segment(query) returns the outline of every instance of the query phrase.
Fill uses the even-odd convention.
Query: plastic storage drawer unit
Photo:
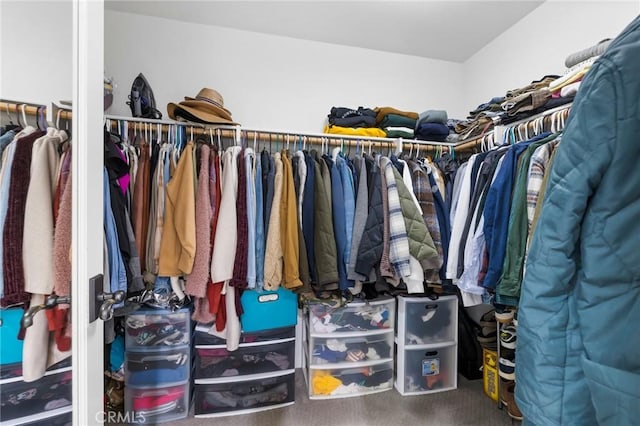
[[[285,327],[281,328],[250,332],[242,332],[239,343],[255,343],[262,342],[269,343],[276,340],[295,339],[295,327]],[[201,325],[197,325],[195,329],[195,346],[215,346],[226,347],[226,340],[224,339],[208,333],[208,331],[211,326]]]
[[[272,343],[261,342],[255,343],[242,343],[237,351],[230,352],[223,346],[196,346],[196,354],[195,383],[197,384],[204,380],[211,384],[217,378],[226,381],[236,377],[254,375],[293,369],[295,365],[295,341],[293,337],[284,341]]]
[[[189,393],[190,387],[189,383],[184,383],[179,385],[164,387],[135,388],[130,386],[125,387],[125,412],[135,414],[132,421],[138,423],[156,424],[168,422],[186,417],[189,409]]]
[[[8,424],[10,420],[42,414],[42,417],[49,417],[46,413],[66,407],[70,407],[72,403],[72,373],[70,368],[66,368],[65,371],[48,371],[41,379],[31,382],[25,382],[20,378],[3,380],[0,386],[0,425]]]
[[[357,365],[343,367],[344,364],[340,364],[340,368],[333,365],[327,366],[314,366],[309,369],[309,399],[340,398],[365,395],[385,391],[391,389],[393,381],[393,361],[369,365],[367,361]]]
[[[406,348],[403,357],[398,356],[398,363],[397,376],[399,389],[402,394],[438,392],[448,390],[455,389],[457,385],[457,345],[452,345],[433,349]]]
[[[154,348],[170,346],[177,346],[188,345],[190,341],[190,311],[187,309],[182,309],[175,312],[163,310],[139,310],[134,313],[127,316],[126,323],[126,348],[129,350],[139,347]]]
[[[212,417],[242,414],[273,408],[279,408],[293,404],[295,397],[295,372],[284,375],[253,380],[243,380],[239,378],[233,382],[210,384],[195,384],[194,399],[195,417]]]
[[[185,347],[181,348],[163,348],[159,349],[142,351],[126,351],[126,385],[139,386],[154,385],[167,386],[171,384],[180,383],[189,379],[189,373],[191,368],[190,347]]]
[[[367,302],[351,302],[344,306],[334,306],[323,303],[309,303],[309,319],[310,323],[309,327],[311,334],[328,334],[344,332],[356,333],[355,332],[388,330],[394,328],[395,298],[386,297]]]
[[[385,360],[389,361],[393,359],[393,333],[386,332],[381,334],[369,334],[361,336],[347,337],[310,337],[311,359],[311,364],[355,363],[365,361]]]
[[[458,304],[456,296],[444,296],[436,300],[424,298],[401,297],[398,309],[398,329],[403,331],[398,335],[404,335],[404,345],[411,345],[451,343],[456,342],[457,326],[457,314]]]

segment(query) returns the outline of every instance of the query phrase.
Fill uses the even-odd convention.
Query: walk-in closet
[[[640,230],[640,190],[637,182],[640,76],[640,7],[636,1],[290,1],[151,1],[90,0],[2,1],[0,5],[0,419],[1,425],[166,425],[513,425],[633,425],[640,419],[640,334],[633,328],[640,320],[637,237]]]

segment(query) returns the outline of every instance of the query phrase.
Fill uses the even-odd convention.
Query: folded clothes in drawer
[[[183,385],[166,387],[150,388],[134,388],[129,386],[125,388],[125,412],[135,414],[134,421],[140,423],[146,423],[155,424],[186,417],[189,409],[189,382]]]
[[[400,306],[399,315],[403,316],[405,325],[405,330],[403,334],[405,337],[405,344],[414,345],[429,344],[455,341],[457,329],[457,314],[458,306],[456,296],[445,296],[438,300],[433,300],[422,298],[400,298]]]
[[[0,366],[0,387],[4,381],[10,379],[21,378],[23,374],[22,363],[18,362],[19,363],[8,364]],[[49,372],[65,368],[71,367],[71,356],[70,356],[46,369]]]
[[[189,373],[191,365],[190,352],[189,348],[182,349],[174,349],[138,352],[130,351],[126,351],[126,381],[127,385],[141,386],[173,383],[182,382],[189,379]]]
[[[267,342],[275,340],[280,340],[284,339],[295,338],[295,327],[285,327],[281,328],[278,328],[253,332],[242,332],[239,343],[250,343]],[[199,324],[196,326],[195,337],[195,345],[226,345],[226,339],[208,333],[208,331],[213,325],[203,325]]]
[[[72,371],[66,371],[58,373],[45,375],[37,381],[29,382],[25,382],[21,380],[16,381],[4,382],[0,387],[0,423],[10,420],[46,412],[68,406],[72,404]]]
[[[385,389],[391,387],[393,378],[393,365],[391,361],[389,362],[368,367],[354,368],[319,369],[310,369],[311,396],[327,396],[357,394],[365,394],[377,390]]]
[[[128,349],[134,347],[144,347],[175,346],[188,344],[190,340],[190,321],[189,317],[190,313],[188,309],[184,309],[174,312],[163,310],[153,310],[137,311],[133,314],[128,315],[126,319],[126,346]]]
[[[375,335],[366,335],[357,337],[341,338],[319,338],[311,337],[312,357],[312,364],[352,362],[369,361],[384,359],[392,357],[393,338],[393,333],[387,333]]]
[[[381,299],[365,302],[352,302],[347,305],[343,306],[332,305],[324,303],[310,303],[309,308],[310,316],[311,332],[324,334],[338,332],[346,332],[390,329],[394,329],[395,309],[395,299],[391,298],[381,298]]]
[[[194,399],[195,415],[208,414],[257,408],[293,402],[295,398],[295,372],[283,376],[267,378],[257,380],[233,382],[229,383],[195,385]]]
[[[197,355],[196,359],[195,378],[200,379],[251,375],[293,369],[295,364],[295,342],[292,338],[290,341],[272,344],[242,344],[237,351],[229,352],[223,347],[216,348],[204,347],[196,347]]]

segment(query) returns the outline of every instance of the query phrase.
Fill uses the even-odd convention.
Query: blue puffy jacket
[[[540,425],[640,425],[640,166],[640,16],[632,22],[596,62],[585,78],[576,97],[560,146],[556,152],[540,217],[533,236],[522,289],[519,317],[516,366],[516,398],[526,421]]]

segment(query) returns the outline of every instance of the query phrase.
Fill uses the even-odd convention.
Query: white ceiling
[[[262,33],[411,55],[457,62],[463,62],[496,37],[544,2],[542,1],[514,0],[506,1],[397,1],[165,1],[121,1],[107,0],[104,5],[107,9],[196,23],[220,26]]]

